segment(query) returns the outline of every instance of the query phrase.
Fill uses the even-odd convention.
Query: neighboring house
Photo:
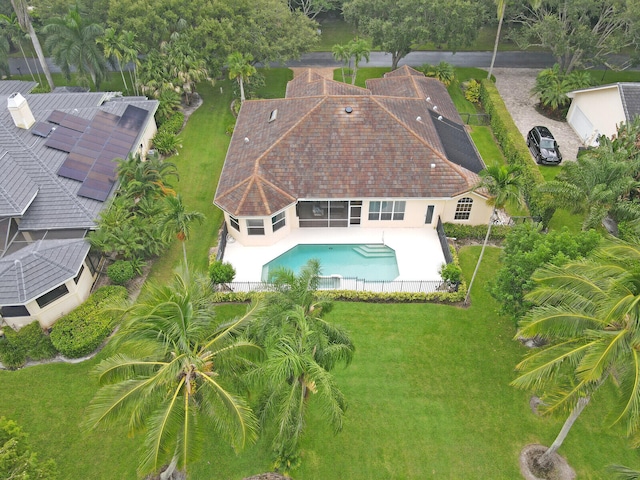
[[[116,159],[138,152],[146,153],[156,129],[154,116],[158,103],[142,97],[119,97],[114,94],[74,92],[31,94],[35,82],[0,81],[0,136],[0,319],[16,329],[37,319],[44,328],[51,326],[59,317],[76,307],[86,299],[95,280],[98,257],[91,252],[85,237],[90,230],[95,229],[98,216],[114,193],[116,178]]]
[[[633,120],[634,116],[640,115],[640,83],[618,83],[574,91],[567,94],[572,100],[567,116],[567,121],[582,140],[585,146],[596,145],[599,136],[604,135],[610,138],[617,133],[618,126],[623,122],[627,123]]]
[[[472,189],[479,181],[478,173],[485,167],[443,83],[405,66],[378,79],[368,80],[366,89],[328,80],[310,71],[289,81],[284,99],[245,101],[241,109],[218,185],[214,203],[223,210],[229,234],[244,246],[273,245],[295,229],[314,228],[387,228],[404,227],[435,228],[438,216],[445,222],[486,225],[492,212],[483,194]]]

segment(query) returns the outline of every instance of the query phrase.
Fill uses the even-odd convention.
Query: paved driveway
[[[549,127],[560,147],[564,160],[576,160],[578,149],[581,144],[580,139],[567,122],[561,122],[547,118],[536,111],[535,106],[538,100],[529,93],[535,84],[535,79],[540,69],[525,69],[495,68],[494,72],[496,79],[496,85],[516,125],[525,138],[529,130],[536,125],[543,125]]]

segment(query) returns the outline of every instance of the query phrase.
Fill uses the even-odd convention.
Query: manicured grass
[[[593,79],[595,84],[599,85],[620,82],[636,82],[640,81],[640,72],[628,70],[624,71],[600,70],[587,70]]]
[[[551,443],[563,422],[564,418],[540,418],[531,413],[528,393],[515,390],[507,384],[514,378],[513,367],[527,350],[512,338],[515,332],[512,321],[497,315],[498,306],[484,288],[498,266],[499,249],[489,247],[472,294],[472,305],[468,309],[436,304],[389,304],[337,303],[327,318],[348,328],[356,346],[356,355],[350,367],[335,372],[338,383],[350,403],[343,431],[335,437],[312,406],[303,445],[303,465],[294,474],[295,478],[351,479],[470,478],[519,479],[517,456],[523,445],[533,442]],[[36,451],[43,457],[56,458],[64,480],[134,478],[142,436],[128,439],[122,427],[101,432],[82,432],[79,427],[83,412],[98,387],[95,379],[89,373],[96,360],[77,365],[56,364],[33,367],[15,372],[0,371],[2,414],[17,420],[30,435]],[[611,391],[595,397],[573,428],[561,450],[582,479],[604,478],[603,466],[613,462],[636,466],[640,463],[636,451],[629,449],[620,429],[606,429],[606,421],[601,417],[603,404],[612,400]],[[209,432],[202,459],[192,465],[191,479],[211,478],[238,479],[270,469],[269,448],[265,439],[237,455],[220,439]],[[459,252],[465,276],[471,275],[480,247],[469,247]],[[219,315],[224,318],[243,312],[243,305],[219,306]]]
[[[498,146],[492,132],[491,127],[485,126],[472,126],[470,134],[474,143],[480,154],[486,166],[501,165],[507,164],[502,153],[502,152]]]

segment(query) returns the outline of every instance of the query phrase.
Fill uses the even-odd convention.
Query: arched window
[[[473,198],[465,197],[460,199],[457,203],[456,209],[454,217],[454,220],[468,220],[470,216],[471,208],[472,210]]]

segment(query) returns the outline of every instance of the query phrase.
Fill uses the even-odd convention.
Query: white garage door
[[[593,125],[586,116],[576,104],[573,110],[571,117],[568,121],[569,123],[578,134],[583,141],[584,142],[588,140],[591,136],[593,132]]]

